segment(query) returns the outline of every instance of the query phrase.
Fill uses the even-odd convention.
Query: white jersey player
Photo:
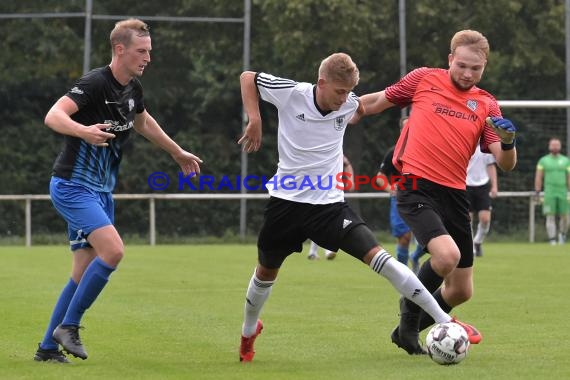
[[[497,173],[494,155],[481,152],[478,144],[476,150],[471,158],[467,167],[466,188],[469,201],[469,209],[471,217],[471,225],[473,230],[475,217],[477,214],[477,229],[473,238],[473,246],[474,255],[479,257],[483,255],[482,245],[484,240],[490,229],[492,205],[491,199],[497,196],[498,189],[497,178]]]
[[[302,83],[264,73],[244,72],[240,77],[243,105],[249,120],[243,135],[238,142],[247,153],[257,151],[261,144],[261,119],[259,107],[260,98],[277,106],[279,119],[278,132],[279,163],[276,174],[266,186],[271,196],[266,208],[263,225],[258,238],[258,264],[247,288],[239,361],[250,362],[254,356],[254,341],[264,328],[259,316],[285,259],[294,252],[301,252],[303,242],[308,239],[327,249],[334,251],[341,249],[370,266],[374,271],[388,279],[401,294],[419,305],[438,322],[450,321],[451,317],[440,308],[435,300],[408,267],[400,263],[379,246],[373,234],[363,221],[344,201],[343,184],[337,181],[343,176],[343,137],[349,121],[360,108],[359,99],[352,91],[359,81],[359,71],[350,57],[343,53],[335,53],[323,60],[320,67],[317,84]]]

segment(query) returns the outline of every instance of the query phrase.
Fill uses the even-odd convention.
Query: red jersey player
[[[488,40],[480,33],[472,30],[461,30],[452,37],[448,59],[449,69],[421,68],[413,70],[396,83],[382,91],[361,96],[363,111],[352,120],[356,122],[361,116],[379,113],[392,106],[412,106],[410,117],[396,144],[393,163],[409,179],[398,193],[398,210],[405,222],[410,226],[420,245],[426,247],[431,256],[422,266],[418,274],[420,280],[431,291],[443,310],[449,311],[454,307],[467,301],[473,293],[473,246],[466,192],[466,168],[479,140],[482,151],[492,153],[501,169],[512,170],[516,164],[515,127],[511,121],[503,118],[496,100],[492,95],[476,86],[483,74],[489,52]],[[419,332],[432,324],[433,320],[414,304],[402,298],[400,302],[400,323],[391,334],[392,341],[410,354],[426,354],[419,341]],[[471,343],[479,343],[481,336],[475,332],[469,332]]]

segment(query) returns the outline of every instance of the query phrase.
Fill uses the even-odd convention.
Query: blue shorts
[[[105,226],[114,224],[114,202],[111,192],[98,192],[76,183],[56,177],[52,177],[50,184],[50,192],[51,200],[55,208],[68,224],[68,234],[71,250],[74,251],[81,248],[91,247],[86,238],[92,231]]]
[[[390,221],[391,231],[393,236],[398,238],[411,230],[403,220],[400,216],[397,209],[397,201],[396,197],[391,196],[390,199]]]

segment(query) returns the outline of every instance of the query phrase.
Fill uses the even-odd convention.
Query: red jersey
[[[497,101],[491,94],[475,86],[467,91],[458,90],[451,81],[448,70],[424,67],[413,70],[396,83],[386,88],[385,93],[387,100],[402,107],[412,105],[411,114],[396,144],[393,160],[395,167],[403,173],[410,173],[444,186],[459,189],[466,189],[466,172],[469,160],[474,153],[478,142],[480,141],[481,151],[488,152],[488,144],[500,141],[499,136],[485,122],[486,116],[495,116],[502,117]]]

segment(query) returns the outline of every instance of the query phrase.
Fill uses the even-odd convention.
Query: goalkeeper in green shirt
[[[568,227],[568,217],[569,205],[567,193],[570,187],[570,159],[560,153],[561,149],[561,140],[557,138],[551,138],[549,142],[549,154],[542,157],[537,163],[535,177],[535,191],[538,198],[544,183],[543,213],[546,217],[546,230],[551,245],[557,244],[557,232],[556,217],[558,217],[558,244],[565,244]]]

